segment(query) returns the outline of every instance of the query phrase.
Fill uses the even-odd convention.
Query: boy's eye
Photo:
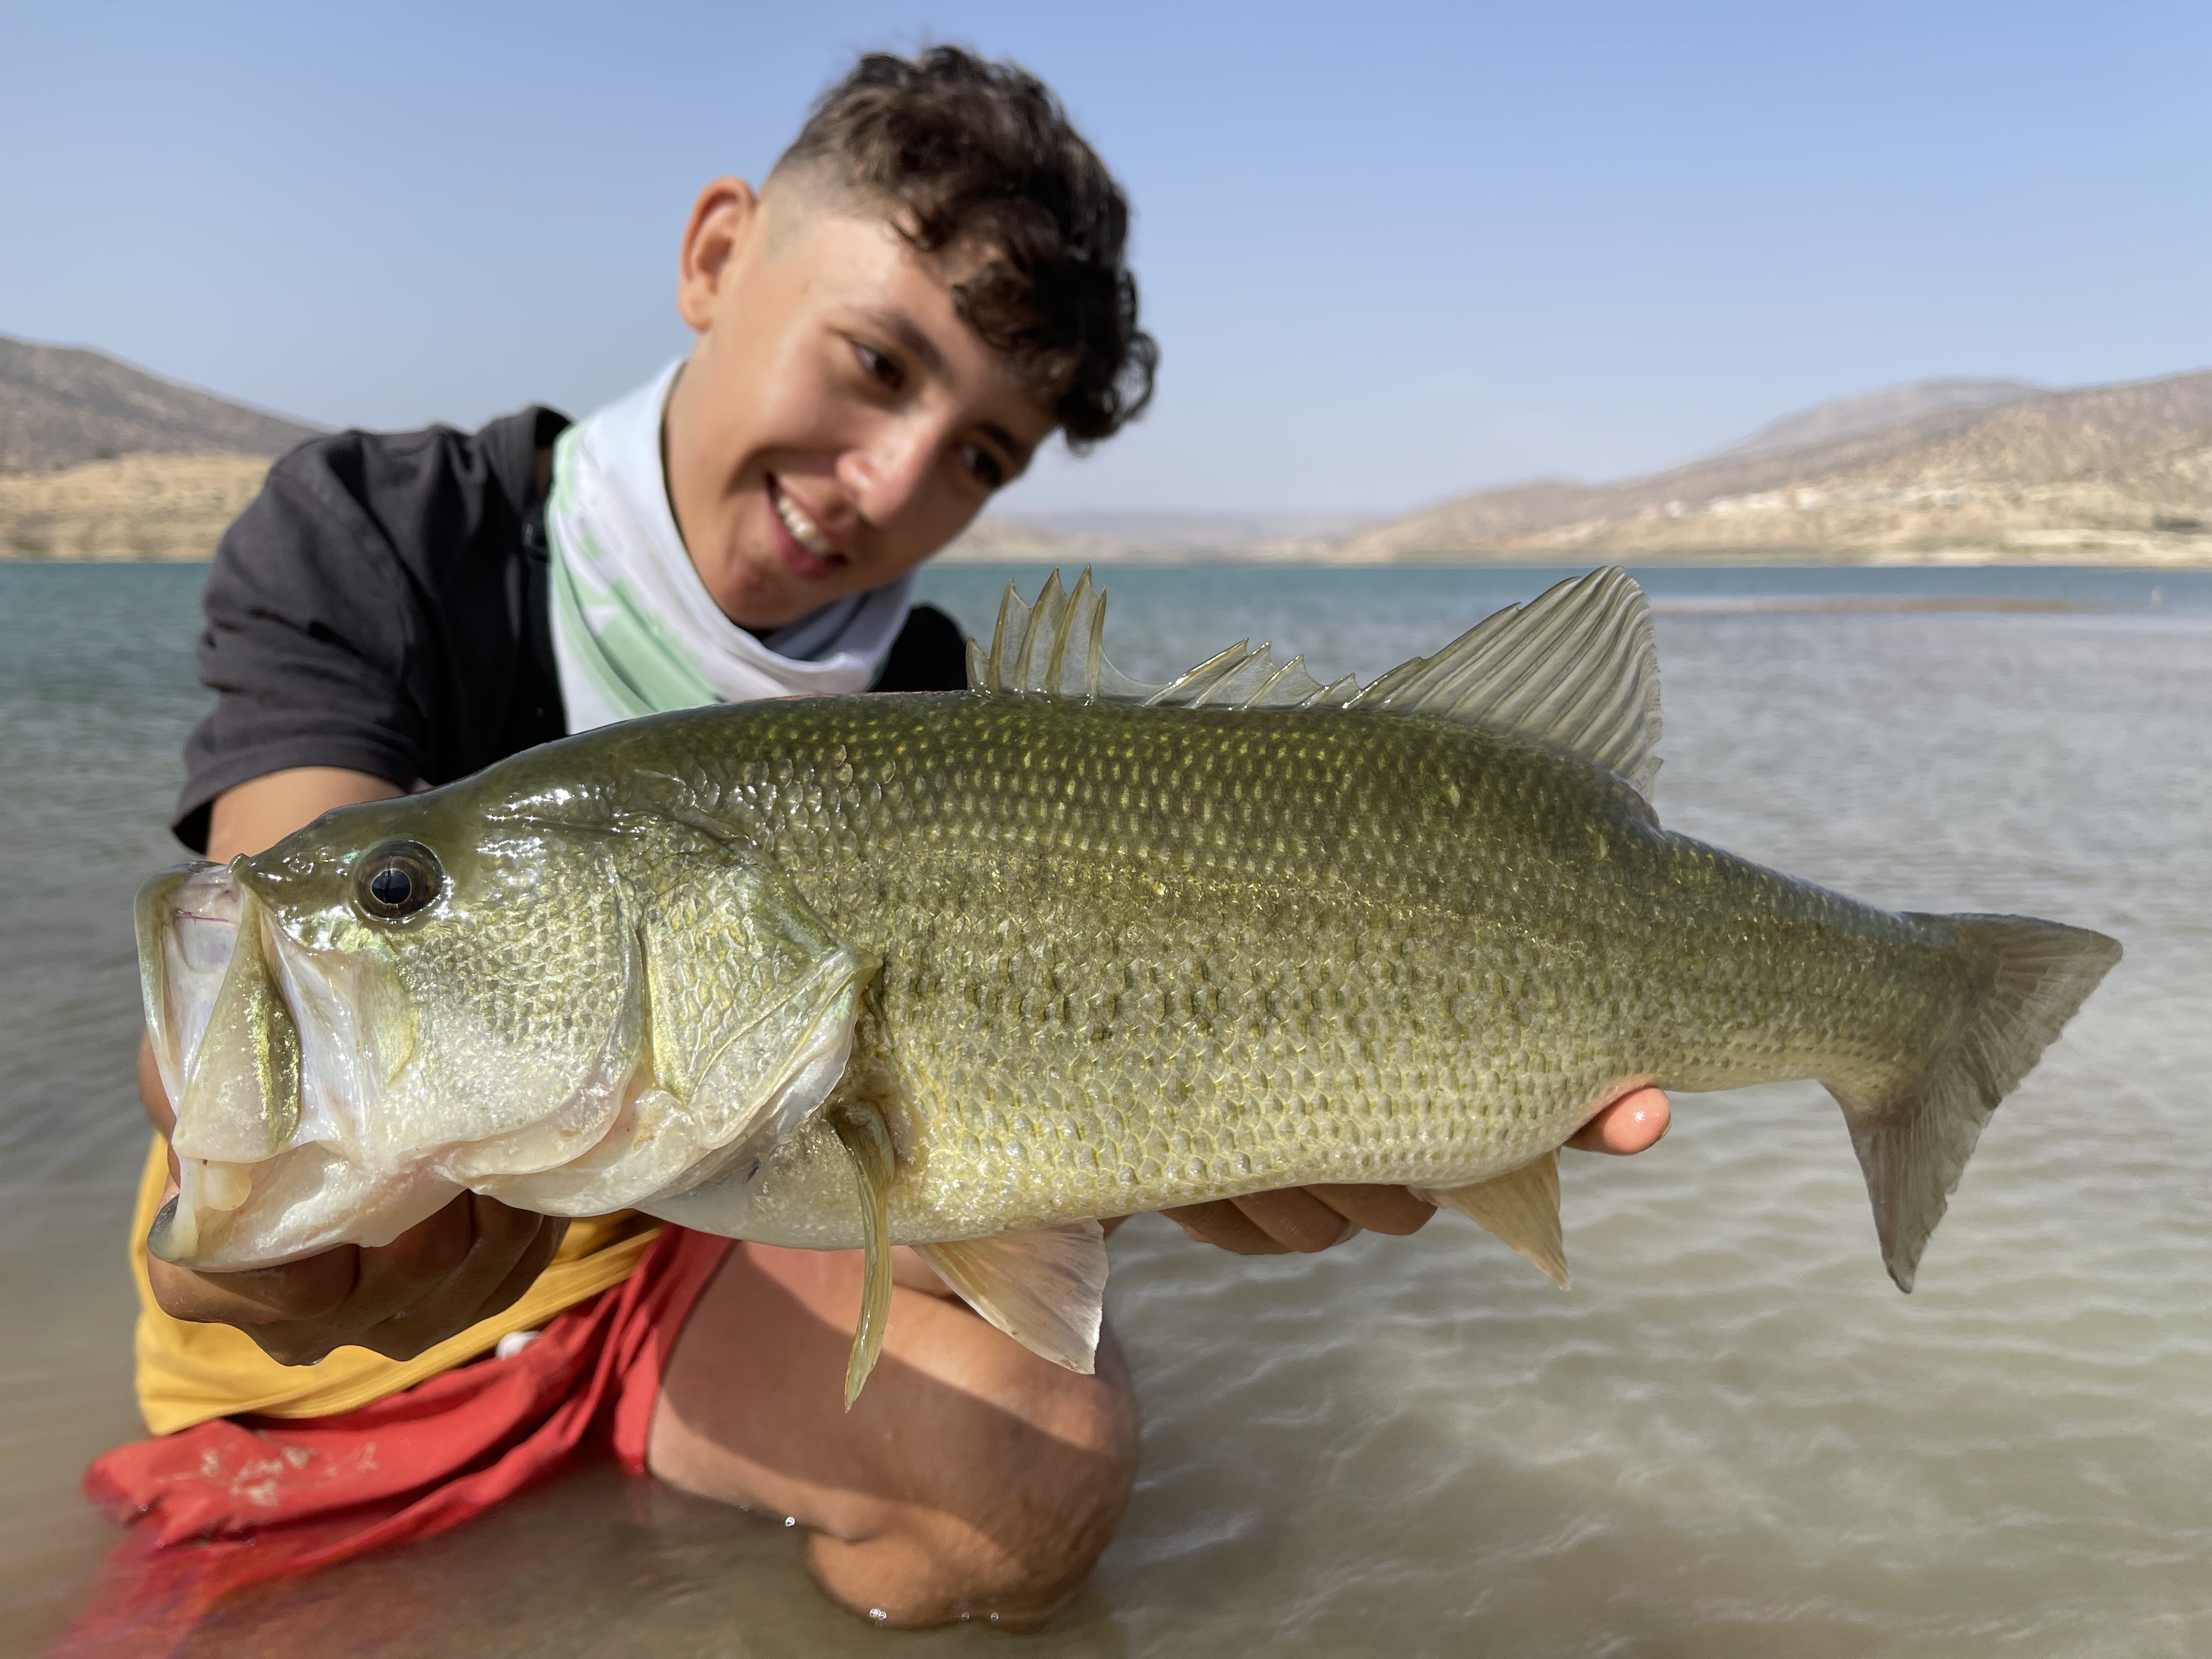
[[[896,390],[903,385],[905,376],[902,368],[896,360],[856,340],[853,344],[864,373],[885,389]]]
[[[963,447],[961,453],[963,463],[975,477],[987,488],[995,489],[1005,482],[1005,469],[996,457],[982,447],[972,444]]]

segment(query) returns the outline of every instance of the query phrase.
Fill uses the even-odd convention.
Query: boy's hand
[[[174,1318],[237,1326],[272,1358],[288,1364],[312,1364],[342,1346],[362,1346],[394,1359],[407,1359],[513,1304],[535,1280],[566,1234],[567,1220],[514,1209],[479,1195],[464,1194],[435,1215],[383,1247],[345,1246],[279,1267],[203,1274],[154,1259],[147,1264],[156,1302]]]
[[[202,1273],[149,1257],[147,1268],[155,1301],[173,1318],[239,1327],[272,1358],[289,1364],[312,1364],[341,1346],[361,1346],[394,1359],[411,1358],[448,1337],[507,1308],[523,1294],[550,1260],[566,1231],[568,1220],[516,1209],[479,1195],[463,1194],[432,1217],[382,1247],[344,1246],[278,1267]],[[174,1121],[148,1044],[142,1041],[137,1070],[141,1093],[149,1119],[166,1136]]]
[[[1317,1252],[1344,1242],[1362,1230],[1405,1236],[1419,1231],[1434,1212],[1434,1207],[1401,1186],[1342,1184],[1310,1186],[1164,1210],[1194,1240],[1247,1255]],[[1601,1108],[1566,1144],[1578,1149],[1625,1155],[1644,1151],[1662,1138],[1669,1124],[1669,1106],[1664,1092],[1647,1085]]]

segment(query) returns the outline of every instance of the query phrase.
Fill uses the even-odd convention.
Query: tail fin
[[[2121,945],[2103,934],[2031,918],[1996,915],[1912,915],[1911,920],[1952,932],[1972,988],[1968,1006],[1948,1041],[1919,1072],[1880,1100],[1863,1100],[1828,1085],[1844,1110],[1869,1192],[1885,1264],[1899,1289],[1910,1292],[1921,1255],[1988,1120],[2122,955]]]

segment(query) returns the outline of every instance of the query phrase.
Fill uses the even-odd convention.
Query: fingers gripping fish
[[[1098,1218],[1314,1182],[1403,1182],[1471,1217],[1564,1284],[1556,1151],[1599,1105],[1644,1083],[1689,1091],[1816,1078],[1841,1104],[1869,1186],[1883,1261],[1905,1290],[1984,1125],[2121,954],[2106,936],[2032,918],[1888,912],[1663,830],[1650,802],[1661,718],[1648,608],[1632,580],[1609,569],[1565,583],[1362,688],[1237,645],[1165,686],[1128,680],[1103,654],[1103,593],[1051,580],[1032,605],[1009,591],[990,647],[972,646],[969,693],[759,702],[665,714],[544,745],[438,791],[337,811],[259,855],[157,876],[137,902],[143,993],[182,1174],[149,1248],[188,1267],[240,1268],[393,1237],[466,1189],[555,1215],[637,1208],[696,1229],[775,1244],[867,1250],[866,1297],[847,1386],[850,1402],[881,1344],[893,1244],[914,1244],[985,1318],[1062,1365],[1091,1368],[1106,1267]]]

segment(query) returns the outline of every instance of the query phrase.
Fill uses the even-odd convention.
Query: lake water
[[[1146,1426],[1136,1501],[1083,1601],[1042,1635],[865,1630],[811,1589],[785,1528],[589,1468],[454,1534],[244,1599],[199,1633],[193,1655],[894,1656],[1604,1655],[1765,1659],[1845,1656],[2199,1656],[2212,1652],[2212,574],[2008,568],[1642,572],[1656,600],[1668,713],[1658,805],[1669,825],[1871,900],[1905,908],[2039,913],[2118,934],[2129,957],[1990,1127],[1908,1299],[1888,1285],[1839,1114],[1813,1085],[1678,1098],[1674,1133],[1635,1160],[1571,1156],[1563,1176],[1575,1291],[1564,1296],[1456,1216],[1407,1241],[1369,1236],[1317,1259],[1232,1260],[1146,1218],[1115,1237],[1109,1309],[1134,1366]],[[0,566],[0,1232],[9,1322],[0,1351],[0,1652],[38,1652],[83,1603],[113,1531],[76,1496],[82,1464],[135,1429],[121,1233],[144,1133],[129,1081],[136,1000],[128,898],[141,874],[176,857],[163,831],[184,732],[203,704],[190,661],[199,568]],[[1559,571],[1206,569],[1114,571],[1109,649],[1130,672],[1163,676],[1248,633],[1368,677],[1559,575]],[[929,594],[988,635],[1007,569],[933,571]]]

